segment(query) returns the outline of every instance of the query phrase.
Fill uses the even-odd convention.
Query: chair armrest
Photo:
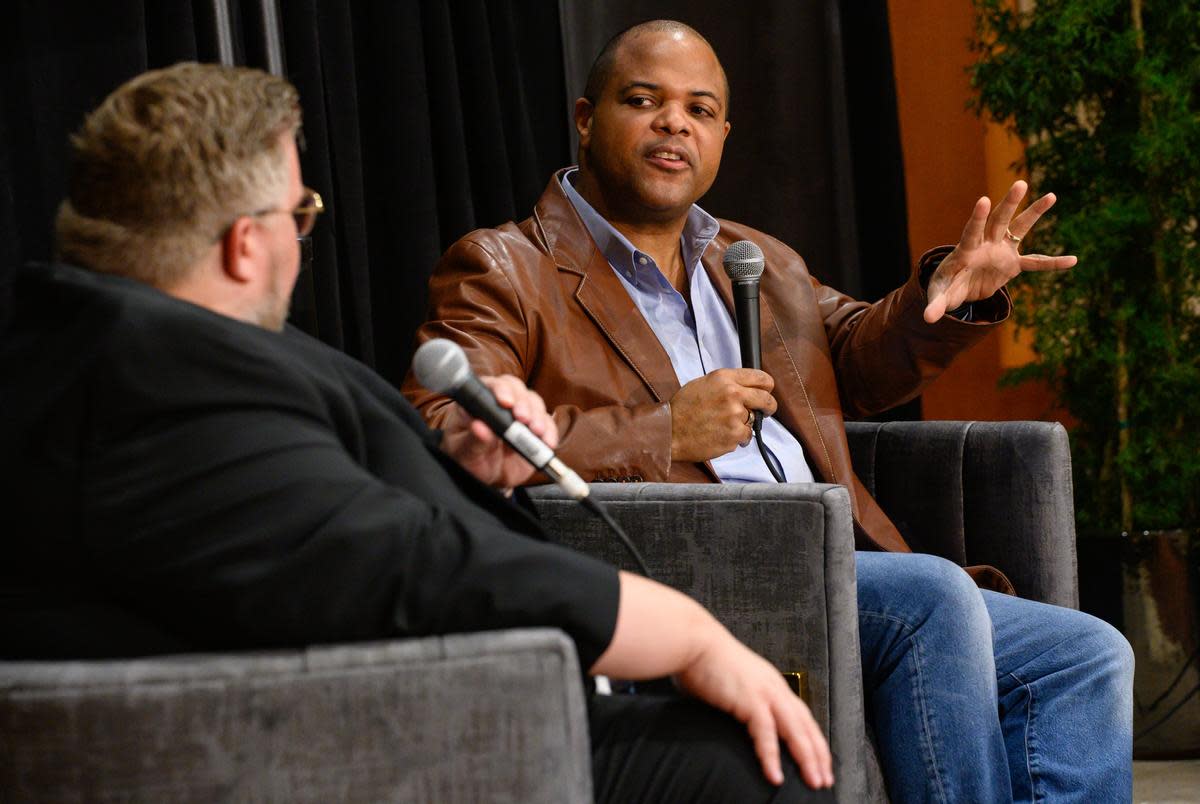
[[[831,739],[840,791],[866,791],[861,751],[864,742],[852,518],[846,488],[827,484],[597,484],[590,485],[592,495],[612,514],[642,554],[656,579],[693,597],[706,606],[735,636],[784,671],[800,668],[808,671],[814,717]],[[565,545],[629,569],[631,561],[603,523],[552,486],[528,489],[547,531]]]
[[[990,564],[1005,571],[1022,597],[1077,608],[1078,596],[1071,464],[1067,433],[1060,424],[1040,422],[899,422],[846,424],[855,472],[915,550],[941,555],[962,564]]]
[[[241,654],[211,654],[117,661],[0,663],[0,790],[5,801],[62,800],[285,800],[289,801],[378,800],[474,802],[502,797],[514,801],[590,800],[592,793],[587,722],[580,673],[572,642],[556,629],[526,629],[420,639]]]

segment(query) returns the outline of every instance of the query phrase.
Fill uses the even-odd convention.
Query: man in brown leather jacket
[[[881,411],[913,397],[957,355],[1010,313],[1004,285],[1022,270],[1066,270],[1076,259],[1018,253],[1018,243],[1056,199],[1048,194],[1014,217],[1027,187],[1018,181],[996,208],[979,198],[957,245],[928,251],[907,283],[874,305],[856,301],[816,281],[796,253],[764,233],[709,216],[695,204],[715,178],[729,124],[727,79],[708,42],[685,25],[661,21],[639,25],[615,37],[597,58],[574,114],[580,139],[579,167],[556,173],[528,220],[470,233],[449,249],[432,277],[430,317],[417,338],[449,337],[463,346],[477,372],[522,376],[547,402],[561,434],[558,455],[589,481],[771,482],[766,459],[788,480],[840,483],[850,488],[857,533],[859,619],[865,686],[889,789],[894,800],[1001,801],[1076,795],[1092,802],[1129,797],[1132,657],[1125,639],[1105,624],[1081,613],[1016,598],[1003,574],[978,567],[979,590],[957,566],[936,557],[914,555],[852,471],[842,420]],[[729,244],[747,238],[763,248],[766,267],[761,283],[762,371],[740,368],[730,287],[720,263]],[[403,390],[435,427],[445,415],[449,402],[420,388],[410,375]],[[763,411],[766,458],[750,447],[753,411]]]

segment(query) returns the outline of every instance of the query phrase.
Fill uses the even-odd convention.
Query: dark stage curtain
[[[8,286],[15,266],[27,260],[45,260],[51,256],[53,219],[68,182],[67,135],[78,127],[84,113],[98,104],[119,83],[149,68],[186,60],[218,61],[214,3],[201,0],[113,0],[103,3],[40,2],[24,0],[6,6],[0,35],[0,286]],[[6,303],[7,295],[0,292],[0,304]]]
[[[310,281],[298,287],[293,317],[299,324],[372,365],[394,383],[401,379],[411,356],[411,337],[425,314],[427,278],[437,258],[454,240],[472,229],[526,216],[552,171],[567,160],[567,140],[554,102],[563,92],[557,16],[552,6],[515,2],[328,2],[297,0],[280,4],[288,76],[302,93],[308,149],[302,161],[307,183],[333,198],[331,219],[314,232],[314,258]]]
[[[468,230],[526,216],[552,171],[570,160],[560,101],[564,94],[558,17],[553,4],[497,0],[345,3],[334,0],[283,0],[278,4],[285,72],[299,89],[305,113],[303,167],[305,182],[322,193],[330,209],[311,238],[312,269],[303,274],[294,299],[293,322],[373,366],[396,383],[408,366],[413,331],[424,316],[427,277],[441,251]],[[66,136],[111,89],[141,71],[188,59],[220,61],[218,0],[111,0],[102,4],[27,2],[14,5],[2,30],[3,93],[0,114],[0,286],[8,282],[17,263],[51,255],[53,215],[67,185]],[[244,0],[228,4],[234,62],[268,68],[261,1]]]

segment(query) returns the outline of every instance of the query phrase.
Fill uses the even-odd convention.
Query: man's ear
[[[227,231],[222,240],[222,250],[221,261],[222,269],[227,278],[238,283],[247,283],[256,279],[260,246],[258,233],[255,220],[247,215],[236,219]]]
[[[575,101],[574,112],[574,122],[578,133],[581,147],[590,139],[590,133],[595,107],[586,97],[580,97]]]

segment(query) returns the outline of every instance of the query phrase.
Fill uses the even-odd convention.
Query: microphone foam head
[[[732,243],[727,249],[723,258],[723,267],[730,280],[737,281],[758,280],[764,271],[765,265],[763,253],[760,247],[748,240],[743,240]]]
[[[448,339],[433,339],[421,345],[415,353],[413,361],[413,371],[419,382],[430,390],[439,393],[448,394],[459,388],[472,375],[469,363],[461,347]]]

